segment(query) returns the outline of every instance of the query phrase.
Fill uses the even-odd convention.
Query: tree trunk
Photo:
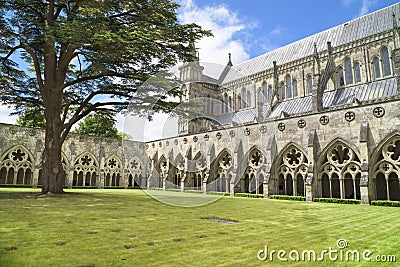
[[[61,131],[61,121],[58,109],[56,103],[52,102],[45,110],[46,123],[45,144],[45,148],[42,157],[42,173],[43,177],[42,190],[42,194],[51,193],[55,194],[59,194],[64,193],[63,188],[65,177],[65,173],[63,169],[61,152],[62,148]]]

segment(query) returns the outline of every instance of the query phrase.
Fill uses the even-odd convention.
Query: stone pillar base
[[[371,203],[369,203],[368,186],[360,186],[361,200],[361,204],[365,205],[369,205]]]
[[[230,196],[233,197],[234,197],[234,190],[235,184],[234,183],[230,183]]]
[[[312,185],[308,184],[306,184],[306,201],[308,202],[312,202],[313,200],[312,189]]]
[[[264,182],[263,185],[263,198],[264,198],[268,199],[269,197],[269,188],[268,183]]]

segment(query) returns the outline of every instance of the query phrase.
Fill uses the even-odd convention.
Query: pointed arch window
[[[242,108],[246,108],[246,89],[244,88],[242,88],[242,102],[241,106]]]
[[[376,57],[374,57],[373,60],[373,64],[375,77],[376,79],[381,77],[380,64],[380,62],[378,58]]]
[[[283,101],[286,97],[285,90],[285,84],[283,83],[281,83],[281,98]]]
[[[262,91],[260,87],[258,90],[257,103],[263,104],[264,102],[264,96]]]
[[[351,60],[350,58],[346,58],[345,61],[345,69],[346,81],[346,85],[353,84],[353,78],[352,65]]]
[[[263,86],[263,90],[264,98],[265,102],[268,102],[269,93],[268,91],[268,87],[267,83],[264,83]]]
[[[246,107],[251,107],[252,103],[251,99],[252,95],[251,97],[251,92],[249,91],[247,91],[247,102]]]
[[[293,81],[293,97],[297,97],[298,95],[298,83],[296,79],[294,80]]]
[[[242,100],[241,95],[238,95],[238,100],[237,98],[238,104],[238,108],[239,110],[242,109]]]
[[[381,55],[383,71],[383,76],[390,76],[391,74],[390,60],[389,55],[388,49],[387,47],[383,47],[381,50]]]
[[[223,102],[225,113],[229,112],[228,111],[228,96],[225,92],[224,99],[224,104]]]
[[[306,85],[307,91],[310,95],[312,92],[312,77],[309,73],[309,75],[307,75],[306,81]]]
[[[338,70],[339,82],[339,86],[342,87],[345,85],[344,80],[344,72],[342,67],[339,67]]]
[[[229,98],[229,112],[232,112],[233,105],[232,101],[232,97],[230,95]]]
[[[361,81],[361,66],[359,62],[355,62],[357,63],[354,63],[354,71],[355,79],[355,83],[360,83]]]
[[[287,98],[292,98],[293,95],[292,90],[292,86],[291,79],[290,75],[287,75],[285,81],[286,79],[287,94]]]

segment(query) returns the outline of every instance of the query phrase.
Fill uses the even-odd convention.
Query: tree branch
[[[71,129],[74,124],[92,112],[97,110],[101,110],[99,108],[101,107],[113,105],[126,106],[130,103],[128,102],[103,102],[101,103],[99,102],[89,107],[81,113],[75,113],[68,123],[63,126],[64,129],[61,138],[62,142],[64,141]]]
[[[32,58],[34,65],[35,71],[38,81],[39,88],[42,93],[44,92],[44,83],[41,74],[40,63],[38,58],[34,52],[28,45],[24,45],[23,47]]]
[[[2,59],[2,63],[3,63],[17,50],[24,47],[22,46],[24,45],[19,44],[21,45],[15,46],[17,47],[12,47],[8,54],[4,57]]]

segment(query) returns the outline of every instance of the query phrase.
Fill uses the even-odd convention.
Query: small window
[[[294,80],[293,83],[293,97],[297,97],[298,95],[298,84],[297,80]]]
[[[252,103],[251,98],[251,92],[249,91],[247,91],[247,105],[245,106],[250,107],[251,107],[252,104],[251,101]]]
[[[241,97],[242,101],[241,108],[246,108],[246,89],[244,88],[242,88],[242,99]]]
[[[306,82],[307,91],[310,95],[311,94],[313,89],[312,86],[312,81],[313,83],[312,78],[312,77],[309,73],[309,75],[307,75]]]
[[[226,93],[224,96],[224,103],[223,104],[225,109],[225,113],[229,112],[228,111],[228,97]]]
[[[287,98],[292,98],[293,94],[292,93],[292,86],[291,79],[290,75],[287,75],[286,78],[287,95]]]
[[[272,85],[269,85],[268,90],[268,95],[271,100],[273,96],[273,89]]]
[[[238,97],[238,108],[239,110],[242,109],[242,99],[240,95]]]
[[[379,59],[376,57],[374,57],[373,60],[373,64],[375,76],[376,79],[381,77],[380,64]]]
[[[339,67],[338,70],[339,82],[339,86],[342,87],[345,85],[344,80],[344,72],[342,67]]]
[[[346,81],[346,85],[353,84],[353,79],[352,64],[350,58],[346,58],[345,61],[345,69]]]
[[[359,62],[356,62],[354,65],[354,69],[355,81],[356,83],[360,83],[361,81],[361,66]]]
[[[283,83],[281,83],[281,98],[283,101],[286,97],[285,90],[285,84]]]
[[[387,47],[383,47],[381,51],[381,55],[383,70],[383,75],[386,77],[391,75],[391,71],[390,62],[389,53]]]
[[[267,102],[268,102],[269,93],[268,92],[268,86],[266,82],[265,84],[264,82],[263,87],[264,101]]]

